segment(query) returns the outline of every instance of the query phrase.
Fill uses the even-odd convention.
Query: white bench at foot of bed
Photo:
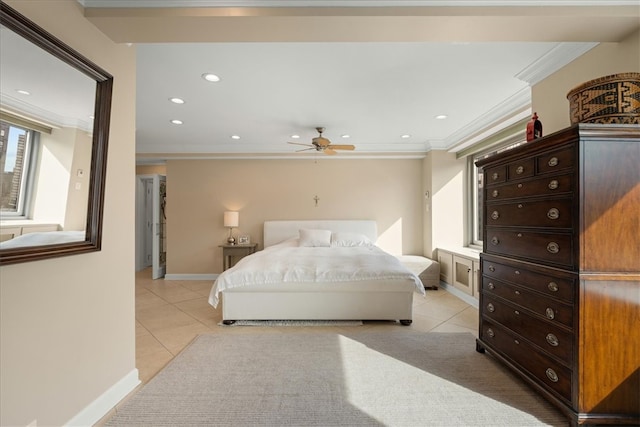
[[[422,256],[410,255],[404,255],[400,256],[397,256],[401,263],[420,278],[426,290],[427,289],[438,289],[440,278],[440,267],[439,262]]]

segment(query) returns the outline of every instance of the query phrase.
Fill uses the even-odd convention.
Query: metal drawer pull
[[[558,180],[551,180],[548,185],[548,188],[552,190],[554,190],[558,188],[559,184]]]
[[[516,237],[517,236],[519,238],[521,238],[523,236],[522,233],[517,233]]]
[[[493,211],[491,215],[491,217],[493,220],[497,220],[499,217],[500,216],[498,211]]]
[[[558,244],[555,242],[550,242],[547,246],[547,251],[554,254],[558,253],[560,249]]]
[[[548,166],[552,167],[557,166],[559,162],[557,157],[551,157],[548,162]]]
[[[516,290],[515,289],[515,294],[518,295],[520,295],[520,291]]]
[[[497,190],[493,190],[492,195],[495,199],[496,196],[497,198],[499,194],[499,191]]]
[[[524,171],[524,167],[522,166],[518,166],[516,169],[516,173],[518,174],[522,174]]]
[[[487,304],[487,310],[490,312],[494,312],[495,310],[495,308],[493,304],[492,303],[488,303],[490,304]]]
[[[489,282],[488,287],[490,290],[494,290],[495,289],[495,285],[491,282]]]
[[[499,240],[498,238],[494,236],[491,240],[491,242],[493,245],[497,245],[499,244]]]
[[[522,204],[518,204],[517,206],[519,209],[523,208],[523,205]]]
[[[548,210],[547,217],[552,220],[555,220],[559,218],[559,210],[556,208],[552,208]]]
[[[499,178],[499,174],[496,172],[494,172],[492,176],[493,181],[494,180],[497,180]]]
[[[517,185],[517,188],[521,189],[522,187],[523,189],[523,183],[522,185],[521,183]]]
[[[546,335],[546,341],[552,346],[556,347],[559,345],[559,341],[557,337],[554,334],[550,333]]]
[[[551,368],[546,368],[548,369],[545,371],[547,378],[553,382],[558,382],[559,378],[555,371]]]
[[[494,272],[495,272],[495,267],[492,265],[491,265],[488,267],[489,271]]]
[[[546,317],[551,320],[553,320],[555,317],[555,312],[552,308],[548,307],[545,311]]]
[[[521,274],[520,273],[520,271],[519,270],[515,270],[514,274],[515,273],[517,275]]]
[[[517,346],[518,345],[520,344],[519,340],[515,339],[517,340],[514,340],[514,342]]]
[[[514,314],[516,315],[520,315],[520,312],[518,310],[514,310]]]
[[[488,328],[487,331],[487,335],[491,338],[493,338],[495,335],[494,331],[490,328]]]
[[[548,283],[548,289],[553,292],[557,292],[559,289],[558,284],[554,282],[553,281]]]

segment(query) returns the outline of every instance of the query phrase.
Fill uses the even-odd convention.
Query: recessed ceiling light
[[[240,136],[238,135],[232,135],[231,138],[235,140],[239,140],[240,138]]]
[[[30,95],[30,92],[29,92],[25,90],[23,90],[19,89],[15,91],[18,93],[24,95]]]
[[[406,139],[411,137],[412,136],[408,134],[405,134],[401,135],[402,140],[403,139]]]
[[[216,82],[220,81],[220,79],[217,75],[210,73],[204,73],[206,74],[202,74],[202,78],[210,82]]]
[[[170,121],[172,122],[170,123],[177,125],[181,125],[184,123],[180,120],[175,119]]]
[[[435,116],[435,118],[440,120],[445,119],[449,116],[443,114]]]
[[[346,134],[342,135],[341,136],[341,137],[346,139],[350,138],[350,135]]]
[[[186,102],[183,99],[175,97],[169,99],[172,103],[179,104],[183,104]]]
[[[295,134],[290,136],[292,137],[290,138],[295,139],[299,139],[300,137],[299,135]]]

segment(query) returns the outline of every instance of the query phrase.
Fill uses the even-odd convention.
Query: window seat
[[[412,255],[402,255],[397,257],[401,263],[420,278],[426,290],[427,289],[438,289],[440,280],[440,266],[439,262],[422,256]]]

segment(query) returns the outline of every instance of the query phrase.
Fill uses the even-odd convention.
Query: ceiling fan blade
[[[314,147],[310,147],[312,148],[309,148],[297,150],[294,152],[300,152],[312,150],[318,150]]]
[[[290,144],[296,145],[300,145],[308,147],[315,148],[312,145],[308,144],[293,142],[287,142]]]
[[[356,146],[352,145],[334,145],[332,144],[327,147],[335,150],[354,150]]]
[[[326,148],[322,151],[326,154],[329,155],[334,155],[338,153],[334,150],[330,148]]]

